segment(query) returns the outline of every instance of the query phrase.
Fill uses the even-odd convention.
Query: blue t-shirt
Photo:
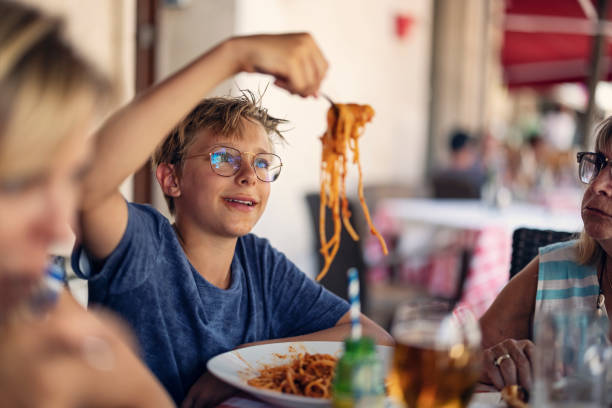
[[[205,364],[210,358],[245,343],[306,334],[332,327],[350,309],[347,303],[310,279],[282,254],[271,246],[267,240],[248,234],[238,239],[231,267],[231,284],[225,291],[209,283],[193,268],[185,254],[169,221],[153,207],[128,203],[128,226],[118,246],[102,264],[92,263],[82,247],[77,247],[72,256],[72,266],[78,275],[89,280],[89,302],[112,309],[129,322],[139,339],[145,361],[179,405],[192,385],[205,371]]]

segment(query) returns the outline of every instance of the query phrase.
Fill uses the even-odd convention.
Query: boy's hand
[[[200,408],[215,407],[230,397],[238,393],[239,390],[219,380],[211,374],[207,372],[200,377],[192,386],[187,396],[181,405],[181,408]]]
[[[315,96],[328,69],[328,64],[321,51],[310,34],[304,33],[297,33],[293,34],[269,35],[259,35],[233,38],[230,42],[234,48],[234,54],[237,58],[238,66],[238,71],[251,72],[258,72],[273,75],[277,86],[281,87],[292,93],[298,94],[302,96]]]

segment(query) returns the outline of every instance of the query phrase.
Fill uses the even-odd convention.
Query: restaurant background
[[[350,0],[334,1],[264,1],[193,1],[183,8],[164,8],[160,16],[159,75],[165,76],[217,42],[231,35],[268,32],[303,31],[311,32],[331,64],[329,72],[321,90],[339,102],[370,103],[376,111],[375,120],[367,128],[360,147],[366,182],[416,182],[422,177],[426,148],[427,112],[430,93],[427,79],[430,61],[432,3],[428,1],[368,1],[356,3]],[[269,85],[264,95],[263,104],[274,115],[289,120],[286,146],[277,146],[284,163],[281,177],[274,183],[267,210],[253,232],[267,238],[302,269],[313,276],[317,270],[312,250],[313,232],[305,198],[305,193],[318,191],[321,146],[318,138],[325,131],[325,117],[328,104],[324,99],[303,99]],[[216,88],[215,94],[235,94],[242,88],[263,91],[269,84],[269,77],[240,75]],[[414,20],[406,39],[396,36],[394,17],[397,13],[408,13]],[[352,168],[348,191],[356,194],[356,168]],[[158,196],[155,203],[163,208],[163,202]],[[207,16],[204,24],[200,16]]]
[[[21,0],[66,18],[68,38],[114,82],[116,91],[114,109],[134,97],[137,78],[136,52],[151,45],[155,80],[160,80],[218,42],[233,35],[295,31],[310,31],[330,62],[330,69],[321,90],[338,102],[369,103],[377,113],[359,141],[366,188],[379,194],[366,197],[374,212],[380,196],[428,197],[432,195],[431,174],[449,162],[448,136],[455,128],[464,130],[476,140],[482,164],[486,166],[487,183],[483,198],[489,205],[506,205],[513,200],[548,201],[570,209],[577,204],[570,198],[579,188],[570,180],[568,194],[560,196],[556,177],[528,182],[516,175],[529,170],[522,159],[530,155],[526,141],[536,133],[548,141],[547,129],[575,128],[586,107],[586,85],[552,87],[520,87],[509,89],[504,83],[502,54],[507,3],[502,0],[334,0],[185,0],[181,1],[125,0],[80,1],[76,0]],[[313,224],[305,196],[319,191],[320,137],[326,126],[325,117],[329,104],[322,98],[300,99],[272,86],[269,77],[261,75],[239,75],[219,85],[210,95],[237,95],[242,88],[264,93],[263,104],[274,115],[291,121],[286,127],[287,144],[276,147],[285,164],[280,179],[274,183],[267,210],[253,232],[265,237],[311,277],[318,272]],[[409,225],[411,249],[428,244],[433,236]],[[141,5],[157,6],[153,24],[137,24],[137,9]],[[165,203],[153,176],[151,202],[167,214]],[[598,91],[600,104],[596,112],[600,118],[609,108],[605,103],[611,90],[604,85]],[[349,198],[357,198],[357,168],[350,168],[348,181]],[[121,188],[127,199],[134,198],[131,178]],[[59,245],[53,252],[68,256],[72,242]],[[384,280],[374,267],[370,278]],[[360,243],[372,255],[367,238]],[[567,164],[568,174],[576,170],[573,162]],[[564,115],[566,124],[556,120]],[[572,138],[569,149],[576,149]],[[345,274],[342,269],[330,273]]]

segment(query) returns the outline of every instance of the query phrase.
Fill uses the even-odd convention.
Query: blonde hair
[[[48,17],[32,8],[12,2],[0,0],[0,179],[26,175],[42,170],[73,134],[75,129],[91,116],[102,98],[108,96],[109,84],[61,38],[62,23],[58,20]]]
[[[190,146],[195,142],[198,131],[209,130],[217,137],[226,137],[230,136],[239,137],[244,119],[261,125],[269,137],[276,135],[280,140],[285,141],[282,133],[277,127],[288,121],[270,116],[267,110],[261,106],[261,98],[257,98],[251,91],[245,90],[237,97],[215,97],[202,100],[170,133],[159,145],[153,155],[153,164],[156,168],[161,163],[173,164],[179,173],[184,161],[185,156]],[[170,211],[173,215],[175,209],[173,198],[169,196],[165,196]]]
[[[602,257],[606,255],[599,243],[589,236],[584,229],[583,229],[578,240],[577,245],[578,256],[577,260],[579,264],[583,265],[592,264],[596,264],[602,261]],[[596,131],[595,149],[597,152],[610,151],[612,148],[612,116],[609,116],[598,125]]]

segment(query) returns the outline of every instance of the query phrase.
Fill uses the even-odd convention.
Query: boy
[[[277,84],[305,96],[315,92],[326,69],[326,63],[309,35],[294,35],[235,38],[214,49],[110,118],[98,134],[99,155],[85,182],[86,196],[81,218],[81,245],[72,256],[75,270],[89,279],[91,302],[107,306],[123,315],[134,328],[142,345],[146,362],[178,404],[182,401],[193,384],[205,371],[205,363],[213,356],[243,344],[281,339],[340,340],[347,336],[349,323],[347,304],[304,276],[296,267],[266,241],[248,233],[262,215],[270,192],[270,183],[277,178],[283,163],[273,154],[269,135],[278,133],[276,127],[281,121],[272,117],[248,97],[207,99],[194,108],[200,97],[217,82],[245,66],[276,74]],[[172,225],[154,208],[126,203],[117,191],[121,181],[141,164],[165,135],[191,109],[189,114],[160,146],[155,155],[157,179],[176,218]],[[382,342],[391,342],[388,334],[364,317],[365,330]],[[285,59],[295,59],[298,67],[306,63],[309,68],[285,70]],[[210,74],[215,66],[223,74],[215,76]]]

